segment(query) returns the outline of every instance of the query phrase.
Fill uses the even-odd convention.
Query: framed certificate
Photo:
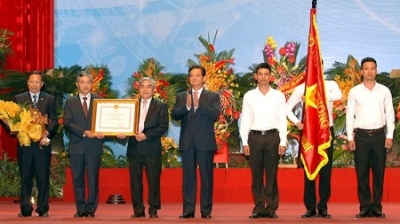
[[[93,114],[92,118],[91,131],[94,133],[98,133],[100,132],[107,136],[115,136],[121,133],[125,134],[127,136],[132,136],[136,135],[138,129],[139,115],[139,101],[136,99],[94,99],[93,104]]]

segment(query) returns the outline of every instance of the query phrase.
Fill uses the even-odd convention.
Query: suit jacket
[[[127,149],[127,157],[133,159],[136,153],[147,156],[158,157],[162,157],[161,150],[162,149],[161,142],[161,137],[168,129],[169,121],[168,110],[167,105],[163,102],[156,99],[152,98],[149,107],[144,124],[144,128],[142,132],[146,135],[147,139],[143,141],[138,142],[135,137],[130,137]],[[138,108],[142,108],[141,106]]]
[[[186,105],[187,91],[178,94],[175,105],[171,113],[172,118],[175,120],[181,120],[181,127],[179,145],[179,151],[186,151],[190,149],[192,142],[195,144],[198,150],[209,151],[215,151],[217,148],[214,130],[214,122],[220,117],[220,99],[219,94],[214,92],[203,89],[199,99],[199,106],[195,113],[193,105],[188,112]]]
[[[64,121],[65,129],[69,131],[69,147],[68,149],[70,154],[83,154],[87,149],[87,153],[92,154],[102,154],[102,148],[103,140],[101,139],[93,138],[91,139],[83,136],[85,130],[91,130],[92,115],[93,107],[93,99],[99,99],[103,98],[95,94],[91,94],[89,105],[88,117],[86,119],[85,117],[81,101],[78,95],[67,99],[65,104],[64,117]]]
[[[42,114],[47,114],[48,118],[48,125],[46,126],[46,130],[48,131],[50,139],[54,137],[54,136],[57,132],[58,125],[58,117],[56,111],[56,104],[54,96],[51,95],[41,91],[38,97],[37,108]],[[15,96],[15,102],[19,104],[21,104],[32,105],[33,103],[29,91],[21,93]],[[49,150],[50,152],[51,148],[50,145],[48,146],[42,146],[43,150]]]

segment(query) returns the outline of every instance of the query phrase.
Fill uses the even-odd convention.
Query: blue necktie
[[[33,95],[33,107],[36,108],[37,106],[37,95]]]

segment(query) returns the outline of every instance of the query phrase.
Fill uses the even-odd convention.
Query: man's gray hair
[[[141,78],[138,82],[139,86],[146,80],[150,82],[152,87],[155,88],[156,84],[156,82],[153,78],[149,77],[145,77]]]
[[[88,72],[84,70],[82,71],[78,74],[78,75],[76,79],[76,83],[77,81],[78,83],[80,78],[85,76],[89,77],[91,82],[93,81],[93,76]]]

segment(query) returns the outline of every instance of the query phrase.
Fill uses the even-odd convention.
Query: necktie
[[[139,132],[142,132],[144,128],[144,123],[146,118],[147,112],[147,100],[144,100],[142,103],[142,107],[140,113],[139,130]]]
[[[83,104],[82,104],[85,117],[86,119],[88,116],[88,110],[87,101],[87,97],[83,97],[82,100],[83,98]]]
[[[194,99],[198,104],[199,97],[198,96],[198,92],[196,91],[194,91]],[[194,111],[196,112],[198,105],[196,106],[194,106]]]
[[[33,107],[36,108],[37,106],[37,95],[33,95]]]

